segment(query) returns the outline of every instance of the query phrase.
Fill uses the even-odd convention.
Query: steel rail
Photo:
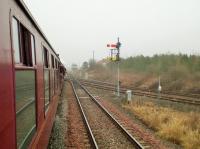
[[[200,98],[200,94],[194,93],[188,93],[176,92],[167,90],[163,90],[162,93],[163,94],[165,94],[173,96],[179,96],[191,98]],[[157,94],[155,93],[157,93],[155,89],[154,90],[152,89],[138,88],[139,87],[129,86],[124,85],[120,86],[123,88],[127,88],[133,90],[138,90],[144,92],[149,92]],[[88,80],[80,79],[81,82],[97,84],[108,85],[115,87],[116,87],[116,85],[109,82],[104,82],[96,80]]]
[[[200,100],[196,99],[192,99],[182,98],[179,96],[179,97],[175,95],[170,95],[160,94],[160,95],[159,99],[164,100],[166,100],[174,102],[184,103],[196,105],[200,105]],[[101,84],[97,84],[93,83],[83,82],[83,84],[90,86],[91,86],[102,89],[107,90],[115,91],[116,89],[115,87],[106,85],[106,86]],[[136,90],[132,90],[135,95],[144,96],[144,95],[148,97],[155,98],[159,97],[158,96],[158,94],[150,92],[145,91],[147,92]],[[126,92],[126,88],[121,88],[121,93],[125,93]]]
[[[80,109],[81,113],[83,119],[87,130],[89,135],[90,142],[92,146],[94,149],[98,149],[98,145],[97,144],[94,136],[90,126],[87,119],[85,114],[81,105],[80,100],[76,92],[74,85],[74,84],[70,79],[71,86],[72,84],[73,91],[75,96]]]
[[[200,105],[200,100],[193,100],[184,98],[176,97],[175,97],[164,95],[161,94],[159,98],[161,100],[166,100],[174,102],[185,103],[195,105]],[[148,92],[134,91],[134,94],[140,96],[145,96],[153,98],[157,98],[158,96],[158,94],[154,94],[150,92],[150,93]],[[93,84],[94,85],[88,84],[87,83],[88,87],[90,85],[94,87],[102,89],[107,90],[115,91],[116,89],[112,87]],[[121,93],[125,93],[126,90],[122,88],[121,89]]]
[[[137,149],[144,149],[144,148],[131,134],[117,121],[109,112],[94,96],[83,86],[80,82],[76,81],[80,86],[90,97],[102,110],[114,123],[119,129],[120,127],[120,129],[127,137],[134,145]]]

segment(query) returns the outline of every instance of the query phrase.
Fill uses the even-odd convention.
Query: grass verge
[[[151,102],[145,102],[140,100],[136,100],[130,104],[125,104],[122,106],[130,110],[140,119],[151,128],[155,130],[157,135],[164,139],[168,140],[176,144],[178,144],[182,146],[186,149],[200,149],[200,117],[199,113],[195,112],[182,112],[174,110],[174,109],[157,106],[157,105]]]

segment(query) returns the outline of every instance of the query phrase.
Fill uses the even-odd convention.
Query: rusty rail
[[[76,81],[76,83],[80,85],[80,86],[90,97],[102,110],[113,122],[126,136],[133,144],[135,147],[135,148],[140,149],[144,149],[144,147],[130,134],[117,120],[111,115],[113,114],[110,114],[106,108],[91,94],[80,82]]]
[[[85,114],[81,105],[80,100],[77,94],[75,89],[74,84],[71,80],[70,82],[71,83],[73,90],[74,94],[77,100],[77,102],[79,106],[82,116],[83,119],[87,130],[89,135],[90,142],[92,146],[94,149],[98,149],[98,146],[95,139],[92,131],[87,119]]]
[[[160,93],[160,95],[159,99],[162,100],[166,100],[174,102],[185,103],[195,105],[200,105],[200,99],[199,99],[188,97],[181,96],[177,95],[173,95]],[[106,83],[98,81],[95,82],[95,81],[90,82],[90,81],[81,80],[82,84],[89,86],[92,86],[97,88],[106,90],[115,91],[116,89],[115,85],[108,83]],[[137,90],[132,89],[130,88],[133,92],[136,95],[141,96],[145,96],[153,98],[157,98],[158,96],[158,94],[154,92],[150,92],[142,90],[137,89]],[[121,87],[120,93],[125,93],[128,88]]]

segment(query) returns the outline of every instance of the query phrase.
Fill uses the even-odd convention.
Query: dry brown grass
[[[162,138],[170,141],[174,143],[179,144],[185,148],[186,149],[200,149],[200,117],[199,113],[195,113],[193,112],[189,113],[177,111],[169,108],[160,107],[150,102],[143,102],[139,100],[138,100],[128,105],[124,105],[124,107],[130,109],[136,115],[145,123],[156,131],[156,134]]]

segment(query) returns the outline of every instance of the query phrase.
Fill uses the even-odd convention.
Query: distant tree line
[[[168,72],[172,70],[177,70],[181,71],[180,73],[185,72],[189,73],[200,72],[200,56],[196,55],[191,55],[181,54],[177,55],[173,54],[163,54],[161,55],[155,55],[151,57],[147,56],[140,55],[140,56],[125,58],[127,59],[122,59],[120,63],[120,68],[124,70],[131,71],[147,73],[157,73],[155,74],[162,73],[160,74]]]

